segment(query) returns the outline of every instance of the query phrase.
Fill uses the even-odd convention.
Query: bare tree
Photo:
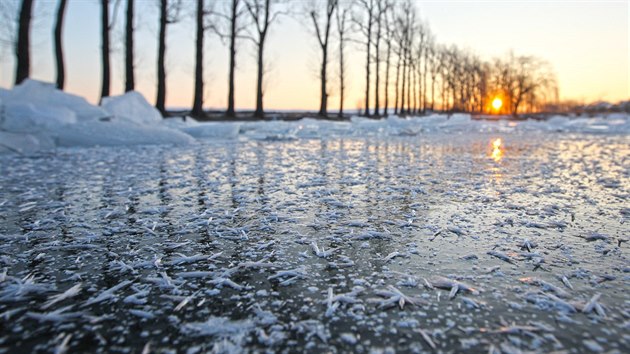
[[[408,4],[406,22],[407,22],[405,27],[406,31],[406,36],[405,45],[407,58],[406,59],[406,66],[407,76],[406,80],[407,84],[406,95],[406,104],[407,110],[402,112],[411,113],[412,111],[412,94],[415,94],[416,90],[412,87],[412,83],[415,87],[415,81],[413,75],[415,72],[414,68],[415,62],[414,57],[413,46],[415,38],[416,29],[415,16],[415,8],[409,1]],[[405,98],[403,94],[403,101]]]
[[[197,0],[196,17],[196,29],[195,74],[195,80],[194,93],[193,106],[191,114],[196,117],[201,117],[203,114],[203,57],[204,35],[205,30],[204,27],[204,0]]]
[[[235,78],[236,56],[236,39],[238,31],[237,30],[237,24],[240,12],[239,9],[239,4],[240,0],[232,0],[230,22],[230,58],[229,81],[228,103],[228,107],[226,113],[227,116],[234,117],[235,115],[235,86],[234,82]]]
[[[237,63],[236,59],[237,49],[237,40],[243,38],[242,34],[248,25],[241,23],[241,17],[247,13],[243,0],[231,0],[220,3],[229,5],[228,8],[220,9],[216,11],[208,11],[212,15],[210,23],[206,24],[206,28],[211,30],[220,37],[223,42],[227,42],[229,50],[228,96],[227,101],[227,107],[225,115],[229,117],[235,117],[235,76]]]
[[[109,96],[110,92],[110,40],[109,9],[109,0],[101,0],[101,24],[102,58],[102,79],[101,98]]]
[[[30,28],[33,4],[33,0],[22,0],[22,3],[19,16],[18,29],[18,37],[16,45],[16,57],[17,63],[15,83],[17,85],[30,76]]]
[[[338,35],[339,45],[339,87],[340,91],[339,100],[339,108],[338,117],[343,117],[346,82],[346,77],[345,46],[348,39],[347,34],[350,28],[348,21],[350,14],[350,6],[343,6],[340,4],[336,12],[336,23]]]
[[[426,41],[427,35],[425,26],[421,21],[417,25],[417,30],[414,32],[418,34],[418,41],[414,57],[414,69],[415,67],[414,76],[415,78],[414,85],[416,88],[414,91],[414,112],[415,114],[419,113],[423,106],[423,99],[424,95],[422,66],[425,52]]]
[[[167,25],[175,23],[178,21],[182,4],[182,0],[160,0],[160,17],[159,22],[160,26],[159,33],[158,56],[157,63],[158,61],[157,78],[157,90],[156,107],[164,117],[166,114],[165,106],[166,94],[166,70],[165,66],[166,46],[166,35]]]
[[[386,46],[386,53],[385,84],[384,91],[385,95],[384,106],[384,111],[383,113],[386,117],[388,114],[389,105],[390,83],[390,69],[392,58],[392,54],[394,42],[395,38],[394,33],[395,32],[392,17],[393,13],[391,5],[390,6],[384,17],[384,21],[385,33],[384,39]]]
[[[381,72],[380,65],[382,60],[381,55],[381,39],[383,36],[383,27],[385,27],[385,31],[387,31],[386,17],[391,5],[388,0],[377,0],[375,9],[374,20],[376,27],[376,31],[374,40],[374,48],[375,52],[374,56],[375,68],[375,101],[374,114],[378,116],[380,115],[380,90],[381,92],[380,77]]]
[[[285,14],[280,9],[281,2],[278,0],[245,0],[245,4],[254,26],[256,32],[252,35],[248,36],[256,46],[257,58],[257,73],[256,108],[254,116],[258,118],[264,117],[263,99],[264,91],[263,83],[265,66],[264,65],[264,54],[265,42],[270,26],[280,15]]]
[[[127,0],[126,19],[125,42],[125,92],[131,91],[135,89],[134,64],[134,48],[133,35],[134,29],[133,25],[134,13],[134,4],[135,0]]]
[[[422,113],[425,114],[427,107],[427,86],[428,68],[430,52],[430,49],[434,40],[433,36],[428,25],[424,26],[424,31],[426,34],[426,38],[424,42],[423,55],[422,59],[424,64],[422,75],[423,81],[422,88],[423,86],[422,97]]]
[[[434,41],[429,44],[428,51],[429,70],[431,81],[431,99],[430,110],[433,111],[435,110],[435,91],[437,80],[438,75],[441,68],[441,62],[439,58],[439,52]]]
[[[57,75],[56,85],[58,89],[63,90],[64,86],[65,78],[65,72],[63,51],[62,40],[62,33],[64,18],[67,0],[59,0],[59,6],[57,12],[54,32],[55,52]]]
[[[376,0],[356,0],[357,10],[353,15],[353,21],[364,38],[364,44],[366,48],[366,75],[365,104],[365,109],[364,113],[366,117],[370,115],[370,89],[371,59],[372,39],[375,13],[376,11]]]
[[[411,47],[413,43],[415,27],[415,8],[410,0],[399,2],[394,15],[394,25],[395,29],[393,34],[396,42],[397,47],[396,52],[398,57],[397,68],[395,113],[400,114],[410,113],[411,105],[411,75],[413,62],[412,57],[413,52]]]
[[[549,65],[544,61],[535,57],[529,56],[517,56],[512,53],[504,60],[497,60],[497,66],[499,69],[498,89],[504,93],[508,101],[510,113],[515,116],[518,114],[522,104],[529,97],[531,102],[530,106],[533,106],[536,96],[554,85],[555,81],[551,72]]]
[[[320,104],[319,115],[325,117],[327,116],[327,100],[328,96],[327,87],[327,75],[328,53],[328,47],[330,35],[330,30],[333,20],[333,16],[338,5],[338,0],[326,0],[326,6],[323,13],[321,8],[315,2],[311,2],[307,10],[315,30],[315,34],[322,52],[322,59],[320,73],[320,85],[321,89],[320,93],[321,97]]]

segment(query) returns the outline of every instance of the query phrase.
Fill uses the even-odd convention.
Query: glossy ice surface
[[[345,137],[272,141],[250,139],[211,141],[188,147],[150,147],[63,149],[37,156],[0,155],[0,350],[25,352],[54,350],[138,353],[145,349],[154,352],[333,351],[446,352],[591,351],[629,352],[630,344],[630,138],[626,135],[606,135],[526,132],[518,133],[439,133],[405,137]]]

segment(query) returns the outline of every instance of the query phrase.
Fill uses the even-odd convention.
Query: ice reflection
[[[491,158],[496,162],[500,162],[503,157],[504,153],[504,149],[502,147],[502,140],[501,138],[497,138],[492,141],[492,147],[493,149],[491,154]]]

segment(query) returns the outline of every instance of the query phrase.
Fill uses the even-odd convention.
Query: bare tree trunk
[[[365,104],[365,113],[364,111],[365,116],[370,116],[370,67],[371,41],[371,37],[372,21],[370,13],[367,35],[366,45],[367,49],[366,60],[366,81]]]
[[[343,117],[344,105],[345,85],[344,70],[345,72],[344,61],[344,54],[342,41],[340,41],[340,87],[339,108],[338,117],[341,118]]]
[[[422,111],[423,115],[426,111],[427,105],[427,84],[428,54],[428,48],[425,48],[424,53],[424,61],[423,82],[423,102]]]
[[[399,114],[399,97],[400,87],[399,89],[400,81],[400,75],[401,61],[401,57],[399,54],[396,67],[395,92],[395,107],[394,112],[395,114]]]
[[[401,93],[400,100],[400,108],[399,112],[400,114],[404,114],[406,113],[405,108],[406,92],[407,76],[408,65],[407,60],[407,55],[406,50],[403,50],[403,56],[402,77]]]
[[[160,18],[158,56],[158,71],[157,75],[158,83],[157,90],[156,107],[164,117],[165,116],[166,80],[165,60],[166,44],[167,13],[167,0],[161,0],[160,5]]]
[[[235,117],[235,77],[236,55],[236,44],[238,9],[239,0],[232,0],[231,18],[230,29],[230,59],[228,97],[228,105],[226,113],[228,117]]]
[[[109,0],[101,0],[102,22],[102,80],[101,99],[110,95],[110,60],[109,56],[110,52],[109,33]]]
[[[387,49],[386,61],[385,86],[385,92],[384,112],[384,116],[388,116],[389,94],[389,90],[390,72],[391,50],[391,42],[388,42]]]
[[[415,83],[417,86],[416,90],[417,94],[414,104],[416,105],[415,112],[417,114],[420,112],[422,104],[422,82],[421,78],[422,58],[422,45],[423,37],[421,33],[420,40],[420,49],[418,55],[415,71],[414,70],[415,78]]]
[[[446,110],[446,99],[447,95],[446,82],[444,75],[442,75],[442,87],[441,94],[442,112],[445,112]]]
[[[30,25],[32,14],[33,0],[23,0],[22,3],[19,18],[18,40],[16,46],[16,59],[17,63],[15,85],[19,84],[30,76]]]
[[[65,12],[67,0],[60,0],[59,5],[57,12],[55,28],[54,32],[55,46],[55,52],[57,75],[56,85],[58,89],[63,90],[65,81],[65,72],[63,51],[62,40],[62,32]]]
[[[320,94],[320,108],[318,113],[320,116],[327,117],[327,91],[326,87],[327,67],[327,42],[322,48],[323,54],[321,71],[320,72],[320,85],[321,89]]]
[[[330,30],[332,22],[332,17],[338,5],[338,0],[328,0],[326,6],[325,17],[325,24],[321,25],[326,27],[324,28],[320,28],[320,24],[318,20],[319,16],[319,13],[316,8],[310,9],[310,16],[314,25],[315,31],[322,53],[322,61],[320,73],[320,84],[321,88],[320,97],[321,97],[320,104],[320,108],[318,114],[323,117],[327,117],[327,101],[328,95],[326,87],[327,79],[328,43],[329,45]]]
[[[380,113],[380,43],[382,23],[381,18],[382,14],[379,8],[379,14],[377,17],[377,27],[375,49],[375,103],[374,114],[379,117]],[[379,6],[380,8],[380,1]]]
[[[417,105],[416,114],[420,113],[422,108],[423,87],[422,84],[422,65],[421,60],[422,56],[423,55],[419,54],[416,72],[417,88]]]
[[[411,94],[412,96],[411,87],[411,74],[413,70],[413,66],[411,54],[411,48],[407,50],[408,61],[407,59],[407,113],[411,113]]]
[[[347,29],[346,26],[347,17],[349,12],[348,8],[343,8],[345,9],[338,8],[336,13],[337,27],[338,32],[339,36],[339,83],[340,87],[339,108],[338,117],[341,118],[343,117],[344,106],[345,92],[345,63],[344,59],[345,39],[346,41],[345,33]]]
[[[413,103],[413,111],[412,109],[413,114],[417,114],[418,110],[418,87],[417,82],[418,84],[416,65],[419,65],[415,63],[413,64],[411,73],[412,75],[412,85],[413,83],[412,89],[413,95],[412,99]]]
[[[260,118],[264,118],[263,97],[263,86],[264,64],[264,35],[259,43],[258,50],[258,58],[257,62],[258,66],[257,77],[257,82],[256,105],[256,109],[254,115],[255,117]]]
[[[125,42],[125,92],[131,91],[135,89],[134,64],[134,55],[133,32],[134,4],[135,0],[128,0],[127,3],[126,19]]]
[[[431,78],[431,111],[433,112],[435,108],[435,80],[436,76],[432,75]]]
[[[196,117],[200,117],[203,116],[203,88],[204,84],[203,79],[203,55],[204,33],[203,16],[204,18],[204,0],[197,0],[196,25],[196,51],[195,76],[194,97],[193,106],[191,114]]]
[[[257,77],[256,100],[256,109],[254,113],[255,118],[264,118],[264,77],[265,73],[264,56],[264,51],[266,39],[270,25],[283,13],[278,8],[279,2],[272,0],[245,0],[245,7],[250,15],[257,37],[250,37],[256,46],[257,52]]]

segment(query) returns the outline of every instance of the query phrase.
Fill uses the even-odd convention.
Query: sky
[[[614,102],[630,99],[629,1],[510,1],[426,1],[416,0],[420,17],[427,22],[439,43],[452,44],[465,48],[485,59],[506,55],[511,50],[520,55],[533,55],[547,60],[553,67],[558,79],[561,99],[588,102],[603,100]],[[319,103],[319,84],[317,76],[320,55],[315,38],[306,20],[298,16],[285,16],[272,25],[265,54],[268,68],[266,76],[265,109],[294,109],[317,110]],[[68,0],[64,33],[64,46],[66,61],[66,91],[82,96],[94,103],[98,102],[101,83],[100,50],[100,6],[98,0]],[[195,23],[194,18],[194,0],[185,0],[189,8],[179,23],[168,26],[167,49],[167,107],[188,107],[192,106],[193,90]],[[158,9],[156,0],[136,0],[136,88],[151,102],[155,101]],[[31,78],[51,82],[55,80],[52,38],[53,21],[57,4],[56,0],[35,0],[34,20],[32,30]],[[205,77],[204,107],[209,108],[225,108],[227,100],[228,72],[228,46],[216,36],[208,33],[204,49]],[[256,60],[253,46],[245,39],[238,44],[236,83],[236,106],[241,110],[255,107]],[[350,109],[359,108],[363,99],[365,58],[358,46],[350,45],[348,51],[348,90],[345,107]],[[118,20],[112,31],[112,96],[124,92],[124,0],[118,11]],[[13,47],[0,40],[0,87],[10,88],[14,80],[15,68]],[[337,54],[334,50],[331,65],[329,110],[338,107],[338,90],[335,82]],[[216,0],[218,8],[226,6],[228,0]],[[288,0],[298,9],[302,0]],[[17,8],[18,0],[0,0],[15,3]]]

